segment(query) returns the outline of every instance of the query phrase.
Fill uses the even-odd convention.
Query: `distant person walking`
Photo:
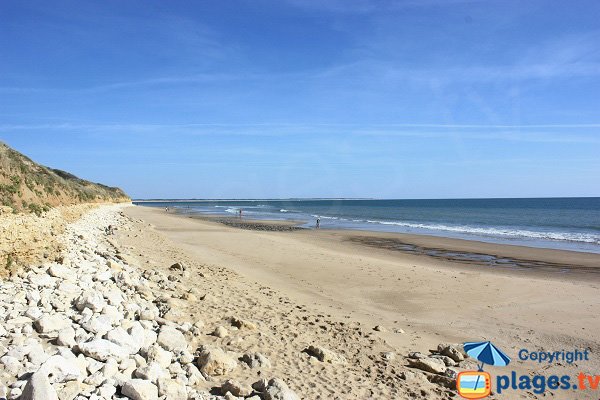
[[[317,218],[316,223],[316,229],[319,229],[320,227],[320,218]]]
[[[243,210],[240,208],[239,211],[239,217],[241,220],[242,216]]]

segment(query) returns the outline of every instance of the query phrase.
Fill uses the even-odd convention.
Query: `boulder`
[[[128,358],[130,354],[128,350],[110,341],[103,339],[94,339],[92,341],[80,344],[79,348],[82,353],[87,356],[95,359],[99,361],[107,361],[110,357],[120,361]]]
[[[237,362],[225,353],[221,348],[206,346],[202,346],[200,354],[198,358],[198,366],[201,372],[210,376],[215,376],[224,375],[234,370],[237,366]]]
[[[127,350],[129,354],[135,354],[139,352],[143,343],[138,337],[138,341],[124,329],[122,327],[118,327],[108,332],[106,339],[122,347]]]
[[[140,379],[131,379],[124,384],[121,391],[123,395],[128,397],[133,400],[158,400],[158,388],[152,383],[146,380]]]
[[[407,360],[410,366],[424,371],[429,372],[436,374],[443,374],[447,368],[443,361],[438,359],[432,358],[422,358],[416,359],[408,358]]]
[[[152,362],[147,365],[139,368],[135,371],[134,375],[138,378],[150,381],[153,383],[158,383],[159,378],[167,377],[169,376],[168,372],[163,369],[157,362]]]
[[[47,315],[35,321],[34,325],[37,331],[44,334],[59,331],[68,327],[70,327],[71,323],[68,319],[58,314],[51,315]]]
[[[58,264],[53,264],[48,268],[48,273],[52,276],[57,278],[68,279],[72,279],[73,275],[73,272],[68,268],[62,265]]]
[[[169,325],[163,325],[158,335],[157,343],[167,350],[179,352],[187,349],[187,342],[183,334],[175,328]]]
[[[87,291],[83,293],[76,299],[75,304],[76,307],[79,311],[83,311],[86,307],[94,312],[101,312],[106,303],[103,296],[99,293],[94,291]]]
[[[221,393],[224,395],[230,393],[235,396],[240,397],[246,397],[252,394],[252,388],[246,385],[242,385],[242,384],[234,380],[227,380],[221,387]]]
[[[264,400],[300,400],[300,397],[293,391],[289,388],[285,382],[278,378],[274,378],[269,381],[265,391],[262,396]]]
[[[64,383],[70,381],[78,380],[81,376],[81,372],[75,358],[69,359],[59,355],[54,355],[49,357],[40,368],[39,371],[45,371],[51,383]]]
[[[153,361],[157,362],[160,366],[164,368],[168,368],[173,358],[173,353],[167,351],[163,349],[159,346],[155,344],[148,349],[147,356],[148,363]]]
[[[181,381],[168,378],[162,378],[158,380],[158,390],[160,396],[165,396],[166,399],[171,400],[188,400],[188,393],[186,385]]]
[[[446,356],[458,363],[464,361],[468,357],[464,351],[461,345],[451,344],[447,344],[441,343],[443,344],[439,344],[437,350],[439,354]]]
[[[20,398],[20,400],[58,400],[58,396],[51,384],[48,378],[47,372],[42,370],[32,374],[26,385]]]
[[[75,330],[70,326],[59,331],[57,341],[58,346],[63,346],[71,348],[72,347],[76,344],[75,337]]]

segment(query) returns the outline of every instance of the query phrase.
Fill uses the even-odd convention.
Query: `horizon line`
[[[153,202],[166,201],[181,202],[204,201],[277,201],[290,200],[294,201],[313,200],[375,200],[379,201],[394,200],[489,200],[512,199],[516,200],[525,199],[591,199],[600,198],[600,196],[545,196],[541,197],[462,197],[418,198],[388,198],[366,197],[298,197],[276,198],[156,198],[132,199],[131,202]]]

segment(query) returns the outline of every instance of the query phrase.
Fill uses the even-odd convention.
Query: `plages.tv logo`
[[[511,359],[499,349],[487,340],[486,342],[470,342],[464,343],[464,349],[467,354],[481,362],[477,371],[463,371],[458,374],[456,382],[456,387],[459,395],[464,398],[469,399],[481,399],[490,395],[492,382],[490,374],[482,369],[485,364],[496,366],[505,366],[509,364]]]

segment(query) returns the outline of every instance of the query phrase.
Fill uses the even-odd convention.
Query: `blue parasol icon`
[[[495,366],[505,366],[510,363],[511,359],[489,341],[483,342],[466,342],[463,346],[466,353],[470,356],[478,360],[482,363],[479,369],[483,371],[483,364],[487,364]]]
[[[467,342],[462,345],[465,351],[469,356],[475,358],[482,363],[479,367],[479,371],[483,371],[483,365],[487,364],[495,366],[505,366],[510,363],[511,359],[489,341],[483,342]],[[474,387],[477,387],[480,377],[479,375]]]

